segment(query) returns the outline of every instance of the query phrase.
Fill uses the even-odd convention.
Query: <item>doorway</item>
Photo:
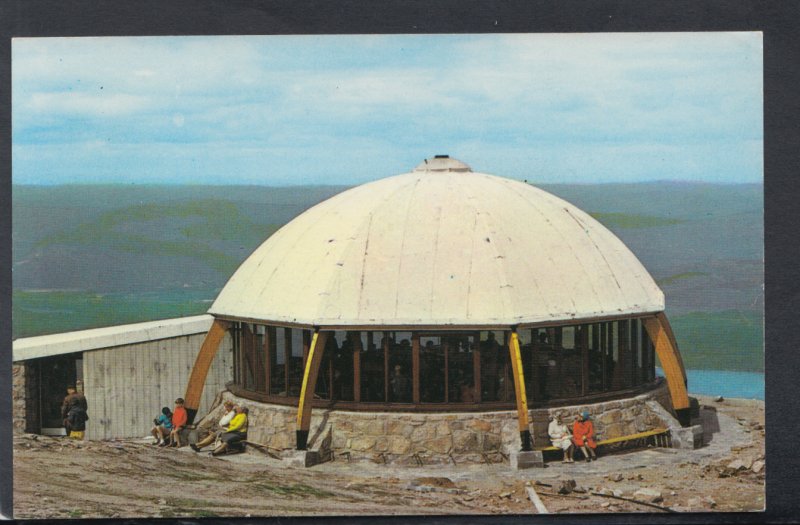
[[[45,435],[65,435],[61,413],[61,406],[66,394],[66,388],[69,384],[74,386],[77,380],[83,380],[82,359],[82,354],[66,354],[42,359],[39,368],[39,384],[40,390],[39,394],[40,408],[41,433]]]

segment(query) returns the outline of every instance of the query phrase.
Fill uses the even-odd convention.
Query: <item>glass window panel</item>
[[[481,331],[480,335],[481,363],[481,395],[483,401],[509,401],[508,383],[510,379],[508,350],[504,343],[506,335],[501,331]],[[510,391],[513,397],[513,384]]]
[[[531,371],[531,375],[533,379],[533,386],[526,390],[528,397],[538,401],[546,401],[552,396],[553,386],[555,379],[554,373],[556,361],[553,356],[553,350],[550,335],[547,329],[533,329],[531,337],[533,342]]]
[[[244,361],[243,376],[243,388],[252,390],[255,386],[255,366],[254,361],[255,357],[254,353],[252,327],[247,323],[243,323],[242,336],[241,338],[242,342]]]
[[[588,353],[588,393],[594,393],[603,392],[603,352],[601,342],[601,329],[599,324],[594,324],[589,326],[588,342],[589,346]]]
[[[385,401],[384,352],[381,343],[383,336],[382,332],[365,332],[361,331],[361,352],[360,356],[361,376],[361,400],[364,402],[381,402]]]
[[[276,329],[275,338],[276,342],[275,347],[275,354],[276,364],[281,365],[285,365],[286,347],[286,342],[285,331],[281,326]]]
[[[411,403],[413,391],[412,376],[412,361],[411,332],[387,332],[389,339],[389,401],[396,403]]]
[[[614,341],[616,343],[615,350],[615,357],[614,372],[611,386],[613,390],[625,389],[631,387],[631,356],[630,345],[629,322],[627,320],[614,323],[616,326]]]
[[[444,337],[444,344],[447,352],[448,386],[448,403],[474,403],[477,399],[475,388],[474,359],[474,336],[468,335],[449,335]]]
[[[240,323],[235,323],[231,329],[231,333],[233,352],[233,380],[236,385],[241,385],[240,362],[240,347],[239,343]]]
[[[288,329],[290,335],[286,340],[290,345],[290,355],[288,365],[288,376],[289,382],[288,391],[288,395],[294,397],[299,397],[302,386],[302,379],[304,372],[303,364],[304,332],[308,332],[301,329]]]
[[[348,331],[341,335],[341,344],[340,349],[334,364],[334,391],[338,394],[337,399],[349,401],[354,400],[354,380],[353,376],[354,362],[353,354],[360,345],[357,332]]]
[[[639,339],[639,324],[637,319],[630,320],[630,340],[633,366],[632,367],[632,377],[633,385],[637,385],[643,382],[641,350],[641,347]]]
[[[304,342],[303,337],[303,332],[307,332],[306,330],[298,329],[291,329],[291,339],[292,343],[291,347],[292,351],[292,357],[300,357],[302,362]]]
[[[329,376],[332,386],[332,400],[342,400],[353,401],[353,381],[352,377],[353,365],[353,358],[352,353],[353,349],[352,340],[352,336],[348,336],[348,333],[343,331],[334,331],[328,339],[328,345],[325,352],[330,351],[331,359],[329,363]]]
[[[254,390],[262,393],[266,393],[266,356],[264,352],[264,344],[263,327],[259,325],[251,325],[252,331],[252,345],[253,343],[252,353],[254,365]]]
[[[562,348],[566,350],[570,350],[575,349],[576,345],[576,331],[574,326],[566,326],[562,328],[562,333],[561,344]]]
[[[518,330],[520,345],[520,349],[525,381],[526,391],[529,403],[533,400],[539,398],[535,394],[537,382],[536,372],[534,362],[534,335],[538,331],[528,329]]]
[[[286,362],[286,341],[284,327],[268,327],[271,342],[270,355],[271,362],[270,371],[270,394],[280,396],[286,396],[286,370],[285,366]]]
[[[612,380],[616,366],[615,333],[616,335],[615,324],[612,322],[608,322],[603,324],[605,335],[605,359],[604,382],[604,391],[610,391],[612,387]]]
[[[420,401],[424,403],[440,403],[445,401],[445,350],[442,344],[442,338],[437,336],[422,336],[420,339]]]
[[[579,396],[581,394],[580,385],[582,370],[582,355],[576,346],[577,335],[575,326],[566,326],[561,328],[561,346],[555,354],[557,363],[556,368],[557,372],[558,398],[570,398]]]

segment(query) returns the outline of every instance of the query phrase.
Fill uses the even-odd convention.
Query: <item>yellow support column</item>
[[[521,446],[522,451],[532,451],[532,442],[529,427],[529,421],[527,400],[521,356],[517,331],[513,330],[510,338],[509,345],[510,357],[513,371],[517,410],[518,410],[518,426],[520,434]]]
[[[296,444],[296,450],[306,450],[310,424],[313,395],[324,350],[328,335],[328,332],[322,332],[315,330],[310,346],[303,377],[297,415]]]
[[[189,380],[184,397],[188,418],[188,424],[192,423],[197,413],[208,372],[222,340],[230,326],[229,322],[219,320],[215,319],[204,340],[195,361]]]
[[[674,409],[682,426],[690,426],[690,406],[687,389],[687,385],[678,348],[670,334],[668,327],[663,321],[667,318],[658,316],[644,319],[643,320],[646,330],[655,347],[656,352],[663,368]]]

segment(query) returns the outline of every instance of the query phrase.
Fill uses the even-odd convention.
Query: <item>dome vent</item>
[[[449,155],[437,155],[432,158],[426,159],[414,169],[414,172],[472,172],[471,168],[463,162],[449,157]]]

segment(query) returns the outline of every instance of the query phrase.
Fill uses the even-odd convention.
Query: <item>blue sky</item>
[[[355,184],[407,171],[433,154],[451,154],[479,171],[542,183],[632,182],[664,179],[713,182],[761,182],[763,178],[762,38],[760,33],[632,33],[618,34],[302,36],[44,38],[12,40],[12,177],[18,184],[102,183],[305,184]]]

